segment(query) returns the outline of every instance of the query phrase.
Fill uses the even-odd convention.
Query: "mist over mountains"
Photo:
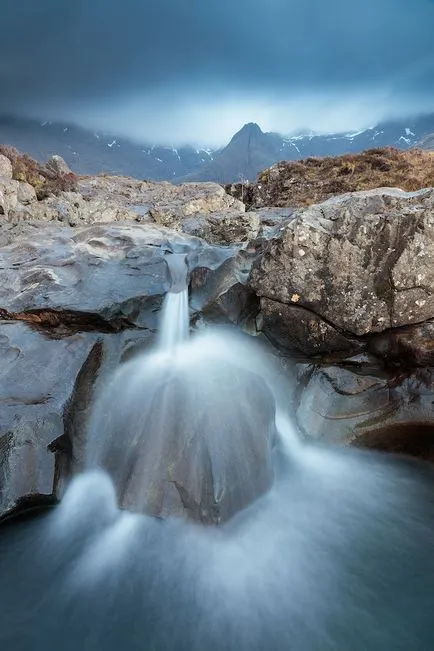
[[[194,181],[212,181],[223,183],[246,180],[254,181],[261,170],[281,160],[299,160],[313,156],[333,156],[362,151],[366,149],[390,146],[404,150],[416,146],[427,148],[434,147],[434,113],[415,119],[385,122],[359,132],[321,135],[303,134],[288,137],[272,132],[264,133],[256,123],[245,124],[232,138],[224,148],[217,149],[186,146],[179,148],[137,143],[117,135],[91,131],[73,125],[12,117],[0,117],[0,142],[12,145],[40,160],[45,160],[54,154],[60,154],[75,171],[81,174],[92,174],[105,173],[152,180],[167,180],[175,182]]]

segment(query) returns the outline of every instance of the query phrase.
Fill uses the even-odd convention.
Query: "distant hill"
[[[175,148],[136,143],[130,140],[111,134],[94,132],[71,125],[7,117],[0,118],[0,143],[12,145],[43,162],[55,153],[61,155],[72,169],[81,174],[96,174],[103,172],[114,175],[121,175],[153,180],[171,180],[194,171],[212,160],[213,151],[191,147]]]
[[[260,171],[282,160],[301,160],[309,157],[337,156],[347,153],[356,153],[370,148],[391,146],[405,150],[419,144],[423,147],[434,147],[434,113],[417,119],[388,122],[359,132],[323,135],[304,134],[288,137],[275,133],[264,133],[257,124],[247,123],[235,134],[226,147],[218,150],[196,148],[189,146],[179,148],[138,143],[112,134],[94,132],[71,125],[11,117],[0,117],[0,143],[10,144],[40,160],[46,160],[53,154],[60,154],[74,170],[81,174],[96,174],[102,172],[152,180],[189,181],[213,181],[225,183],[247,180],[254,181]]]

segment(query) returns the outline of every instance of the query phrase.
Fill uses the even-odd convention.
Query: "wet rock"
[[[255,250],[243,249],[235,253],[215,269],[199,266],[192,271],[190,282],[190,306],[196,314],[207,321],[222,323],[229,322],[243,327],[243,329],[256,334],[256,317],[259,311],[259,302],[257,296],[249,287],[247,283],[252,263],[256,255]]]
[[[83,227],[74,229],[51,226],[31,230],[0,250],[0,314],[3,319],[17,318],[52,327],[62,324],[83,327],[87,321],[102,330],[133,326],[157,328],[157,313],[164,295],[170,287],[170,279],[165,257],[175,249],[188,254],[191,270],[200,265],[215,269],[234,253],[231,249],[216,249],[194,238],[189,238],[163,228],[152,225],[123,225]]]
[[[261,297],[260,304],[260,315],[258,319],[258,327],[277,347],[296,353],[302,353],[308,356],[322,355],[330,351],[339,352],[347,354],[355,352],[364,345],[354,337],[347,336],[331,324],[326,322],[314,313],[301,307],[281,303]]]
[[[366,432],[358,436],[353,440],[352,444],[358,448],[374,450],[413,457],[423,460],[434,462],[434,422],[420,422],[415,421],[395,423],[385,427],[381,426]]]
[[[368,433],[383,428],[390,428],[390,431],[404,423],[431,423],[433,428],[432,406],[434,399],[434,374],[432,369],[417,369],[406,372],[387,371],[373,358],[366,357],[355,364],[326,366],[304,366],[304,371],[300,374],[296,410],[297,422],[307,438],[319,439],[328,442],[332,441],[341,444],[349,444]]]
[[[334,328],[349,337],[361,337],[393,328],[422,322],[434,317],[434,189],[407,194],[399,190],[381,189],[373,191],[356,193],[335,198],[301,212],[286,226],[280,237],[269,242],[255,264],[251,276],[251,285],[261,298],[278,303],[305,308],[330,325],[329,350],[334,348]],[[298,320],[297,327],[305,331],[305,339],[312,336],[302,322],[303,312],[290,311],[289,316]],[[318,330],[318,341],[322,348],[327,347],[327,335]],[[292,320],[285,322],[288,331],[295,326]],[[278,326],[282,330],[285,326],[281,321]]]
[[[254,335],[257,334],[256,329],[256,318],[259,311],[259,302],[255,293],[244,284],[238,283],[231,286],[227,291],[211,300],[210,298],[200,311],[199,315],[201,319],[209,323],[224,323],[228,322],[241,327],[244,331]]]
[[[74,396],[80,392],[84,369],[98,343],[98,334],[83,333],[57,340],[44,337],[24,324],[11,322],[0,324],[0,355],[2,362],[0,366],[0,518],[27,500],[47,496],[56,496],[61,492],[60,465],[68,463],[68,445],[71,419],[74,413]],[[87,384],[86,396],[81,392],[81,409],[87,408],[92,394]],[[56,445],[55,441],[62,441],[62,436],[66,446]],[[50,445],[56,454],[48,450]]]
[[[89,456],[91,465],[100,463],[114,479],[119,501],[125,508],[161,517],[178,515],[206,524],[218,524],[227,520],[265,492],[271,485],[273,477],[271,451],[275,441],[274,400],[262,379],[249,372],[224,362],[210,364],[208,358],[201,358],[188,367],[173,365],[173,360],[158,358],[158,363],[152,358],[133,359],[122,366],[100,396],[89,432]],[[103,427],[105,431],[104,441],[96,435]]]

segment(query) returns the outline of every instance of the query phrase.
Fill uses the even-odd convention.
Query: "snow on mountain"
[[[254,180],[261,170],[280,160],[299,160],[309,157],[333,156],[375,148],[389,146],[405,149],[418,145],[425,147],[433,147],[434,137],[434,115],[430,114],[413,120],[387,122],[362,130],[332,134],[299,133],[285,137],[276,133],[264,133],[256,123],[247,123],[233,137],[226,147],[216,150],[211,148],[162,146],[149,143],[136,143],[116,135],[93,132],[68,124],[59,124],[49,121],[42,122],[14,117],[0,117],[0,142],[11,144],[39,159],[44,160],[56,153],[61,155],[73,169],[82,174],[93,174],[101,172],[126,175],[147,179],[180,181],[185,180],[211,180],[223,183],[244,180]]]

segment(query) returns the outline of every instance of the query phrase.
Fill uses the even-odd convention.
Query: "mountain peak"
[[[233,137],[234,140],[241,136],[250,136],[248,137],[264,135],[261,129],[257,123],[249,122],[244,125]]]
[[[263,133],[261,129],[258,124],[253,122],[249,122],[244,125],[241,130],[247,130],[252,132],[256,132]]]

